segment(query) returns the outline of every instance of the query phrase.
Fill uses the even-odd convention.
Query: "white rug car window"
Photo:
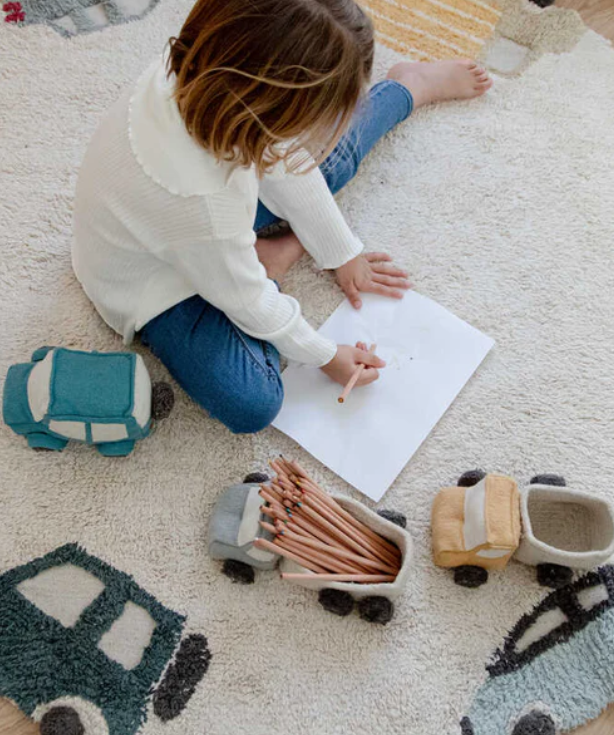
[[[525,632],[517,642],[516,647],[517,651],[521,652],[527,649],[533,644],[547,635],[566,622],[568,617],[558,607],[541,614]]]
[[[84,610],[104,591],[104,584],[95,576],[83,569],[72,564],[67,564],[62,566],[51,568],[41,572],[33,578],[25,580],[16,586],[17,591],[46,614],[57,620],[66,627],[72,627],[76,624]]]
[[[151,0],[116,0],[114,4],[127,16],[139,16],[145,13],[150,4]]]
[[[131,601],[127,602],[121,615],[101,638],[98,646],[108,657],[121,665],[128,670],[134,669],[142,659],[143,653],[149,644],[153,632],[156,627],[156,623],[146,610]]]
[[[77,33],[78,31],[77,25],[75,23],[69,16],[65,16],[53,22],[55,26],[56,25],[67,31],[68,33],[73,34]]]
[[[84,15],[92,26],[92,28],[101,28],[107,25],[108,22],[107,15],[102,4],[98,5],[83,9]]]
[[[601,603],[606,602],[609,598],[608,588],[603,584],[598,585],[585,589],[577,593],[577,598],[579,603],[585,610],[589,611]]]

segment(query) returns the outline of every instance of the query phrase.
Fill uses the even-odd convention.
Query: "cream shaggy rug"
[[[71,541],[126,573],[167,607],[187,616],[187,631],[206,635],[213,657],[208,673],[181,717],[163,726],[151,712],[143,733],[171,735],[258,735],[267,733],[436,735],[458,733],[458,722],[485,676],[484,663],[517,619],[543,596],[531,570],[515,562],[476,592],[455,587],[447,573],[432,566],[428,514],[436,490],[476,465],[526,481],[536,472],[559,471],[572,484],[614,499],[614,392],[612,388],[614,263],[610,252],[614,234],[614,51],[604,39],[589,31],[570,54],[542,56],[517,79],[497,78],[493,91],[478,101],[442,105],[420,112],[379,146],[339,201],[352,226],[370,248],[388,250],[409,269],[417,288],[497,340],[495,349],[380,504],[406,513],[416,549],[415,569],[392,622],[386,627],[369,626],[356,616],[338,620],[320,609],[313,594],[262,573],[253,587],[233,586],[206,554],[206,523],[218,493],[279,451],[295,457],[332,491],[352,492],[273,428],[254,438],[234,437],[180,395],[174,414],[126,460],[108,460],[87,447],[71,447],[61,455],[35,454],[4,426],[0,427],[1,497],[0,572],[25,563]],[[70,267],[71,209],[77,170],[87,142],[103,112],[178,29],[191,4],[183,0],[163,0],[143,20],[66,40],[46,26],[3,25],[0,31],[0,246],[0,374],[44,343],[99,350],[120,349],[120,342],[102,323],[77,285]],[[288,283],[313,321],[320,324],[341,300],[331,278],[304,262]],[[378,75],[397,57],[392,50],[379,48]],[[144,356],[155,378],[165,372],[148,353]]]

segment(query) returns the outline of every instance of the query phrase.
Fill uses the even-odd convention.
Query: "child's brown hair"
[[[283,157],[290,157],[301,148],[306,147],[319,163],[332,149],[346,128],[370,77],[373,59],[373,30],[371,22],[354,0],[197,0],[178,37],[170,39],[169,73],[176,74],[176,102],[190,134],[218,158],[246,166],[254,164],[260,175]]]

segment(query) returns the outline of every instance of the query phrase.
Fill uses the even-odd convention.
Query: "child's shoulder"
[[[135,84],[129,100],[128,119],[129,136],[132,152],[146,174],[158,184],[174,195],[183,196],[212,196],[225,191],[233,173],[230,163],[218,161],[192,138],[186,129],[173,96],[174,86],[173,80],[167,77],[165,59],[161,57],[147,68]],[[256,179],[256,175],[253,171],[246,173]]]

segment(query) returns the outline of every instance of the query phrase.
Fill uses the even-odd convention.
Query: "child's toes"
[[[493,79],[489,79],[485,82],[481,82],[476,84],[475,88],[478,95],[482,95],[487,91],[493,86]]]

